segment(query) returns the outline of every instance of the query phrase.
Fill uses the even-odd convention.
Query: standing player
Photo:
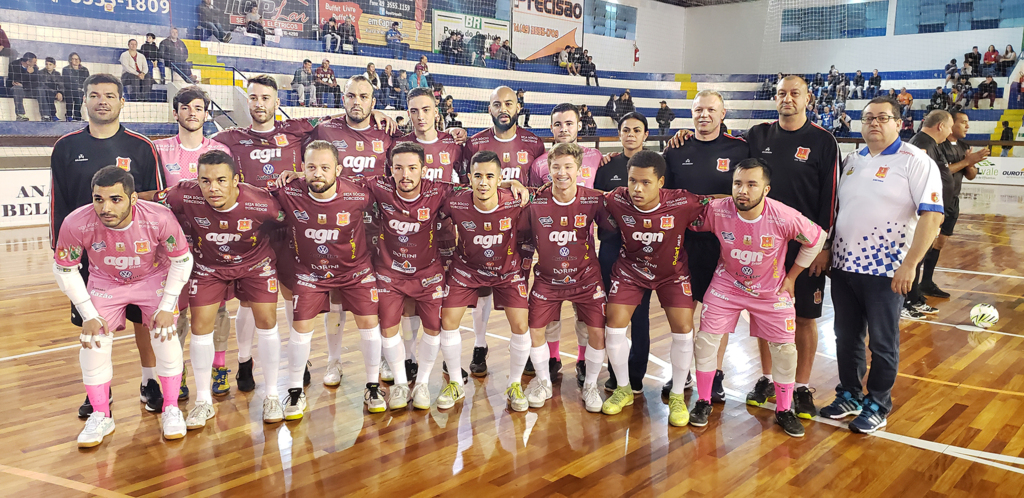
[[[119,121],[120,112],[124,106],[123,87],[119,79],[113,75],[100,73],[92,75],[83,82],[85,101],[90,123],[84,128],[61,137],[55,144],[51,156],[50,248],[55,249],[58,234],[66,217],[76,208],[92,203],[92,192],[89,187],[92,176],[104,166],[115,165],[132,174],[139,197],[151,198],[153,192],[165,188],[166,184],[160,168],[159,158],[151,142],[144,136],[125,128]],[[162,395],[155,374],[156,362],[139,307],[130,303],[126,313],[127,319],[135,324],[136,343],[139,349],[143,375],[141,401],[147,404],[147,410],[154,412],[161,409]],[[79,418],[89,417],[93,410],[88,397],[79,409]],[[76,308],[71,306],[71,322],[76,326],[83,326],[82,319]],[[83,260],[80,272],[84,281],[88,282],[89,267],[87,254]]]
[[[594,248],[594,221],[605,218],[603,193],[577,184],[584,155],[582,147],[573,143],[559,143],[549,152],[552,187],[534,197],[520,219],[520,228],[529,242],[536,247],[539,258],[533,269],[535,280],[529,299],[529,327],[535,346],[529,351],[534,363],[542,362],[546,352],[541,339],[550,324],[559,320],[563,301],[570,301],[576,310],[578,321],[587,327],[589,341],[585,349],[586,368],[582,396],[586,410],[598,413],[603,406],[596,380],[604,360],[605,293],[602,285],[600,268]],[[529,406],[540,407],[552,396],[551,380],[543,380],[543,367],[525,393]],[[512,409],[527,409],[522,403]]]
[[[192,250],[197,262],[189,286],[189,298],[192,317],[191,362],[195,373],[197,392],[196,403],[185,421],[189,429],[201,428],[215,415],[211,395],[211,380],[214,352],[212,333],[219,305],[230,290],[253,312],[266,393],[263,405],[263,420],[269,424],[283,420],[283,410],[277,390],[277,378],[280,359],[280,339],[278,333],[276,308],[278,288],[278,278],[268,238],[276,223],[284,218],[279,204],[266,190],[246,184],[240,184],[240,175],[231,155],[214,149],[200,156],[197,169],[198,179],[183,181],[159,196],[170,207],[181,224],[189,224],[194,238]]]
[[[682,395],[693,356],[692,328],[693,324],[693,301],[686,254],[683,245],[686,228],[697,218],[708,198],[700,197],[683,190],[661,189],[665,182],[665,161],[661,155],[652,151],[638,151],[628,162],[628,187],[619,187],[606,195],[606,202],[611,221],[620,228],[623,244],[621,256],[614,264],[608,294],[607,321],[605,337],[609,363],[616,372],[617,388],[603,404],[602,410],[605,414],[614,415],[633,402],[633,393],[629,384],[626,329],[632,315],[647,289],[655,291],[664,310],[672,333],[671,360],[674,381],[670,403],[669,423],[676,426],[685,426],[689,418]]]
[[[173,339],[176,303],[193,265],[181,228],[167,209],[151,202],[138,200],[132,174],[112,165],[100,169],[91,180],[93,203],[74,210],[65,220],[56,243],[54,271],[59,287],[72,301],[83,320],[80,360],[87,392],[94,409],[78,439],[79,447],[95,447],[115,429],[109,405],[109,392],[113,371],[111,359],[114,332],[124,330],[127,307],[130,303],[140,307],[144,321],[155,331],[150,343],[157,359],[156,373],[165,392],[172,392],[180,383],[182,356],[180,344]],[[163,400],[163,434],[168,440],[184,437],[186,431],[183,417],[174,397],[169,396]],[[88,288],[77,268],[85,259],[86,253],[92,268]]]
[[[696,95],[692,104],[692,114],[695,133],[693,139],[685,141],[680,148],[668,148],[664,153],[667,165],[665,187],[671,189],[684,189],[695,194],[723,196],[730,195],[732,179],[732,167],[750,156],[748,145],[743,139],[734,137],[721,130],[726,113],[723,96],[714,90],[703,90]],[[684,248],[687,254],[694,300],[702,304],[718,263],[721,247],[715,234],[689,230],[685,237]],[[723,336],[711,397],[714,403],[725,403],[722,363],[728,336]],[[670,380],[662,391],[668,398],[672,384]]]
[[[460,174],[469,175],[470,161],[476,153],[484,150],[493,152],[498,155],[502,181],[516,180],[524,184],[529,184],[529,173],[531,164],[545,152],[542,141],[532,132],[518,127],[518,118],[523,109],[520,101],[513,90],[505,85],[495,89],[490,96],[489,111],[494,126],[479,132],[470,138],[463,151],[464,169]],[[490,289],[484,288],[472,313],[475,338],[473,360],[469,368],[477,376],[485,376],[487,372],[486,361],[487,350],[486,335],[486,327],[493,304],[493,299]]]
[[[699,398],[690,417],[690,425],[701,427],[707,424],[712,409],[711,397],[720,340],[735,329],[741,311],[746,309],[750,315],[750,335],[768,341],[773,361],[773,375],[778,399],[775,421],[792,437],[802,437],[805,430],[791,409],[797,358],[795,340],[796,317],[793,298],[795,280],[820,252],[826,238],[821,228],[793,209],[775,200],[765,198],[771,189],[771,170],[763,159],[752,158],[739,161],[733,174],[732,198],[714,199],[706,207],[694,229],[713,234],[728,252],[721,255],[701,313],[700,328],[695,340],[696,377]],[[780,267],[786,259],[787,243],[792,240],[803,244],[792,268],[783,276]],[[671,395],[670,403],[683,402],[681,393]]]

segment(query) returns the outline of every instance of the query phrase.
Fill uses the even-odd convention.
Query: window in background
[[[633,40],[635,39],[637,16],[637,8],[621,5],[603,0],[587,0],[584,7],[584,33]]]
[[[898,0],[897,7],[895,34],[899,35],[1017,27],[1024,26],[1024,0],[979,0],[952,2],[945,0]]]

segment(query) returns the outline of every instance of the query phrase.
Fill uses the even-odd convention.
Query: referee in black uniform
[[[933,160],[937,167],[941,178],[945,217],[940,231],[948,231],[951,235],[953,226],[947,226],[946,221],[950,216],[952,210],[956,209],[958,217],[958,202],[953,200],[954,180],[947,161],[947,156],[941,144],[945,143],[952,131],[953,121],[951,115],[945,110],[933,110],[926,115],[922,122],[921,129],[908,143],[922,149]],[[921,286],[922,278],[917,278],[913,282],[911,290],[907,295],[901,315],[902,318],[917,319],[925,319],[927,315],[939,313],[938,309],[927,304],[923,295]],[[928,254],[917,267],[916,274],[923,277],[923,270]]]
[[[122,83],[116,76],[100,73],[88,77],[83,84],[85,102],[90,122],[85,128],[59,138],[52,149],[51,162],[50,243],[54,250],[62,222],[75,209],[92,203],[91,179],[98,170],[109,165],[117,165],[133,175],[139,195],[165,188],[159,157],[153,145],[147,137],[126,129],[120,124],[119,115],[124,103]],[[148,335],[148,330],[142,322],[141,309],[131,304],[127,309],[127,318],[135,324],[136,343],[139,349],[143,367],[156,367],[156,361]],[[79,410],[79,416],[86,419],[93,410],[88,398]],[[88,261],[84,252],[80,271],[84,280],[88,282]],[[71,320],[74,325],[82,327],[82,318],[72,304]],[[151,399],[147,409],[152,405],[158,412],[163,399]],[[159,393],[158,383],[153,382],[157,389],[152,398]]]
[[[749,157],[749,147],[745,140],[730,135],[721,130],[726,113],[724,99],[717,91],[703,90],[696,94],[691,109],[695,133],[692,139],[685,141],[681,147],[665,149],[664,155],[667,165],[665,189],[685,189],[693,194],[703,195],[730,196],[732,191],[732,171],[734,165]],[[702,303],[718,263],[721,249],[718,239],[713,233],[687,230],[684,240],[684,248],[687,253],[693,299]],[[725,335],[719,350],[718,366],[714,379],[711,400],[716,403],[725,403],[722,362],[729,335]],[[663,395],[667,397],[673,383],[670,379],[663,390]]]

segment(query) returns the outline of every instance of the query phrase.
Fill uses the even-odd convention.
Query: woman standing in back
[[[89,71],[85,66],[81,65],[81,58],[76,52],[72,52],[69,56],[68,61],[68,65],[63,68],[62,75],[64,79],[66,95],[65,103],[66,107],[66,119],[69,121],[82,121],[81,108],[83,104],[83,84],[86,78],[90,75]]]

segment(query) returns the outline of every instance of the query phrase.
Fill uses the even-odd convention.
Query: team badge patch
[[[492,226],[491,222],[484,222],[483,227],[484,230],[487,231],[491,231],[492,227]]]
[[[763,249],[772,249],[774,246],[774,237],[769,235],[762,235],[760,238],[760,247]]]
[[[426,164],[433,164],[434,160],[433,159],[433,155],[431,154],[426,154],[425,159]]]
[[[278,292],[278,280],[275,278],[268,278],[267,283],[267,287],[269,292]]]
[[[684,281],[681,285],[683,292],[686,296],[692,296],[692,292],[691,285],[689,281]]]
[[[295,215],[296,219],[303,222],[307,222],[309,219],[309,217],[306,211],[294,210],[293,211],[294,216]]]
[[[815,304],[821,304],[823,296],[822,295],[822,291],[821,289],[817,289],[814,294],[813,299]]]
[[[511,156],[509,152],[504,152],[502,156],[502,161],[503,163],[507,163],[511,161]]]
[[[279,147],[284,147],[289,145],[288,137],[283,134],[276,134],[273,138],[275,144]]]
[[[568,226],[568,217],[566,216],[564,216],[560,218],[560,225],[563,226]]]
[[[371,301],[374,302],[378,302],[379,298],[378,290],[376,288],[372,288],[370,289],[370,293]]]
[[[379,154],[384,152],[384,146],[383,141],[379,140],[374,140],[370,143],[372,144],[373,152]]]
[[[317,222],[320,224],[326,224],[327,222],[327,215],[323,213],[318,213],[317,218]]]
[[[441,163],[442,164],[446,165],[451,164],[451,155],[448,151],[443,151],[439,153],[439,159]]]
[[[471,231],[475,231],[477,227],[476,226],[474,222],[470,221],[465,221],[461,223],[463,227],[467,230]]]
[[[584,178],[590,178],[592,174],[591,169],[589,166],[584,166],[581,170],[580,175]]]
[[[549,216],[545,216],[538,219],[538,220],[541,225],[546,228],[550,228],[553,224],[553,218]]]
[[[667,215],[662,217],[661,216],[660,225],[661,229],[665,230],[674,229],[674,215]]]
[[[717,170],[721,172],[728,172],[730,165],[730,158],[717,158]]]
[[[219,223],[219,225],[220,229],[224,230],[228,229],[229,225],[228,221],[224,220],[220,220]]]
[[[126,250],[126,246],[124,242],[115,242],[115,251],[118,252],[125,252]]]
[[[243,232],[248,231],[252,229],[252,220],[243,218],[238,220],[237,225],[237,231]]]
[[[362,151],[365,149],[365,145],[363,141],[356,141],[356,146],[355,146],[357,151]]]
[[[721,234],[724,241],[731,242],[735,241],[735,237],[733,232],[726,232],[722,231]]]
[[[336,224],[339,226],[345,226],[349,224],[351,220],[350,213],[342,211],[342,212],[337,213],[336,220]]]
[[[426,207],[417,209],[417,218],[420,222],[429,220],[430,216],[430,209]]]
[[[584,228],[587,223],[587,216],[584,214],[574,215],[574,228]]]
[[[652,226],[652,221],[649,219],[644,219],[643,222],[643,227],[646,228],[651,228]]]
[[[521,297],[526,298],[528,295],[527,287],[525,284],[521,283],[516,285],[521,296]]]
[[[131,158],[117,157],[116,160],[116,166],[119,168],[130,172],[131,162]]]
[[[522,165],[526,165],[529,161],[528,151],[518,151],[517,154],[517,159],[518,163]]]
[[[795,154],[796,159],[806,161],[809,157],[810,149],[805,147],[798,147]]]
[[[931,195],[931,200],[934,202],[938,202],[939,200],[939,196],[937,192],[932,192]]]
[[[743,244],[746,245],[752,245],[752,237],[749,235],[744,235],[743,238]]]
[[[630,216],[626,215],[623,215],[622,218],[623,222],[628,226],[631,227],[635,226],[636,222],[634,218]]]
[[[499,220],[499,229],[500,231],[504,231],[511,230],[512,226],[511,225],[511,218],[503,218]]]
[[[877,178],[884,179],[889,171],[890,167],[879,167],[875,175]]]
[[[787,318],[785,322],[786,330],[790,332],[796,331],[795,330],[795,320],[791,318]]]
[[[93,243],[91,247],[94,252],[101,252],[105,250],[107,246],[105,242],[104,241],[100,241],[100,242]]]

